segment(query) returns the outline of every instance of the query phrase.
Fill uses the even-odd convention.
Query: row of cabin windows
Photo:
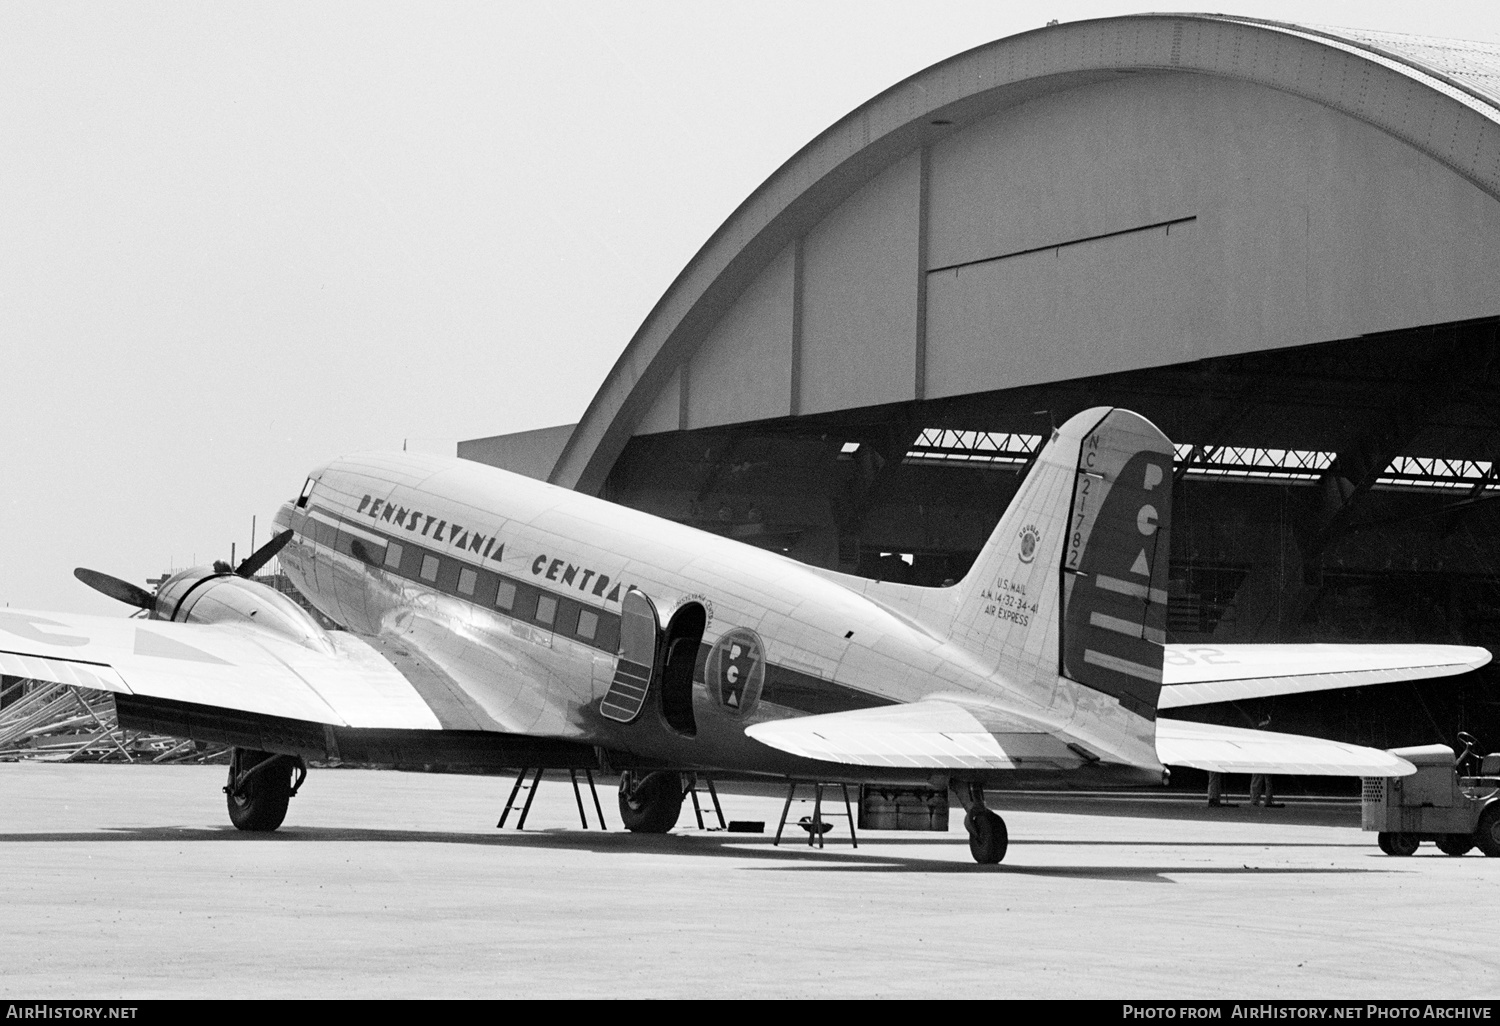
[[[514,582],[502,578],[498,583],[494,604],[496,608],[554,629],[562,629],[585,641],[594,642],[599,640],[600,615],[594,611],[586,608],[578,608],[576,625],[558,625],[559,599],[538,591],[534,613],[528,614],[517,609],[518,588]],[[478,571],[468,567],[460,567],[456,587],[458,594],[474,599],[479,580]],[[435,555],[423,552],[418,575],[424,581],[437,583],[442,561]],[[389,542],[383,562],[386,568],[399,572],[403,559],[403,548],[399,543]]]
[[[591,641],[595,640],[599,623],[599,615],[590,609],[580,609],[578,622],[574,633],[580,638]],[[548,626],[553,626],[557,615],[558,607],[558,600],[551,596],[543,595],[539,597],[536,617],[537,621]],[[497,606],[503,609],[510,608],[508,604],[504,604],[497,597]],[[509,587],[513,597],[515,586],[506,584],[501,588]]]

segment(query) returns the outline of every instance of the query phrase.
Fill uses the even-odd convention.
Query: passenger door
[[[600,714],[606,718],[621,723],[630,723],[637,719],[645,705],[651,682],[656,675],[660,629],[658,613],[650,598],[632,586],[624,596],[621,603],[620,646],[613,681],[600,703]]]

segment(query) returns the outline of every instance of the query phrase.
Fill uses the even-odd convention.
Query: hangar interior
[[[1152,419],[1176,442],[1169,641],[1432,641],[1500,647],[1500,367],[1500,47],[1205,15],[1145,15],[1055,26],[990,43],[927,69],[872,99],[807,144],[737,209],[676,280],[637,332],[577,427],[460,443],[463,454],[845,572],[935,586],[964,575],[1051,428],[1091,405],[1123,405]],[[1461,728],[1500,748],[1500,676],[1492,665],[1467,677],[1207,707],[1202,718],[1386,746],[1447,741]]]

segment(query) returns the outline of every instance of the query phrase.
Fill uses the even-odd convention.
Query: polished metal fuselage
[[[1139,724],[1120,726],[1121,712],[1050,668],[988,660],[955,644],[931,623],[942,619],[947,589],[871,588],[770,552],[613,504],[471,462],[405,454],[369,454],[341,459],[315,471],[312,492],[282,508],[276,522],[296,533],[280,557],[283,568],[313,605],[374,645],[413,681],[445,727],[571,739],[675,766],[832,779],[873,775],[800,759],[745,737],[745,727],[769,720],[947,697],[960,701],[989,725],[1009,726],[1016,779],[1073,775],[1095,782],[1115,771],[1133,781],[1160,771],[1150,748],[1142,750]],[[612,722],[599,710],[616,672],[622,596],[632,587],[650,597],[664,629],[687,603],[701,603],[707,616],[692,691],[692,731],[675,729],[651,701],[633,723]],[[886,778],[938,780],[930,770],[880,773]],[[745,637],[759,641],[759,667],[744,662]],[[741,674],[756,678],[753,694]]]

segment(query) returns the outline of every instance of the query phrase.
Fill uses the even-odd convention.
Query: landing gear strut
[[[997,864],[1003,860],[1008,848],[1008,833],[1004,820],[984,805],[983,785],[975,783],[966,784],[956,783],[954,788],[965,811],[964,824],[969,836],[969,846],[974,860],[980,864]]]
[[[621,775],[618,801],[620,814],[627,830],[645,833],[665,833],[674,828],[680,813],[684,795],[680,773],[660,771],[639,777],[631,771],[623,771]]]
[[[255,750],[236,748],[232,752],[228,781],[224,788],[230,820],[241,831],[269,832],[276,830],[284,820],[289,802],[306,779],[307,767],[300,757],[281,755]]]

